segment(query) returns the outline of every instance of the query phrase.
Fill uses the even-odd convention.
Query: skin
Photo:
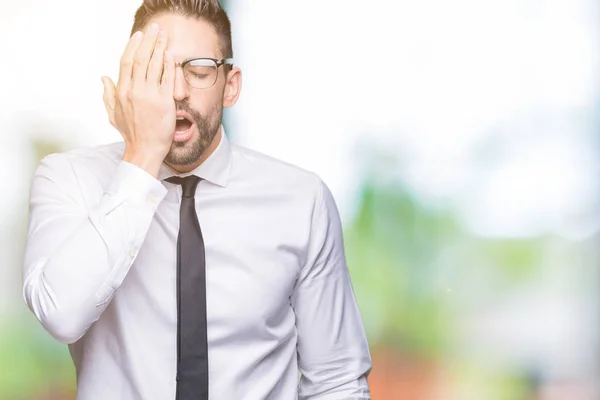
[[[240,69],[235,67],[226,75],[221,65],[215,86],[205,89],[195,89],[188,85],[182,70],[176,63],[199,57],[224,58],[219,49],[219,39],[214,29],[207,21],[166,13],[153,17],[145,28],[131,37],[121,58],[119,79],[116,85],[107,77],[102,78],[104,89],[104,101],[110,123],[121,133],[125,142],[125,149],[122,159],[140,167],[156,178],[162,162],[178,173],[189,172],[196,168],[214,152],[222,136],[221,122],[223,107],[232,107],[238,100],[242,82]],[[183,143],[173,141],[176,123],[176,114],[178,110],[186,111],[195,121],[191,138]]]

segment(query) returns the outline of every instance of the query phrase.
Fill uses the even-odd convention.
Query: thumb
[[[103,99],[105,106],[110,121],[114,126],[114,113],[116,94],[116,88],[113,82],[109,77],[103,76],[101,79],[103,84],[104,90]]]

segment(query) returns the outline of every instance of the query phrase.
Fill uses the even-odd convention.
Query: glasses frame
[[[213,86],[217,82],[219,74],[219,68],[223,65],[228,64],[233,65],[233,58],[221,58],[221,59],[206,57],[200,57],[196,58],[190,59],[180,62],[176,62],[176,67],[181,67],[185,78],[186,82],[189,86],[199,90],[207,89]],[[198,60],[209,60],[215,63],[217,70],[217,74],[215,80],[211,86],[201,88],[197,88],[191,85],[189,82],[187,74],[185,70],[186,65]]]

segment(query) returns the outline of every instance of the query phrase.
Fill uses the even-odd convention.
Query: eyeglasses
[[[183,69],[184,76],[188,84],[192,87],[198,89],[204,89],[212,87],[216,83],[218,76],[218,70],[221,65],[233,63],[233,59],[229,58],[222,59],[208,58],[197,58],[175,63]]]

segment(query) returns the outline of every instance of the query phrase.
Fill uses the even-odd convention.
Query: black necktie
[[[177,298],[178,320],[177,360],[177,377],[176,400],[208,400],[208,365],[207,342],[206,300],[205,251],[203,239],[195,207],[194,195],[201,178],[192,175],[184,178],[172,177],[165,180],[169,182],[182,185],[182,198],[180,210],[180,226],[177,243]]]

